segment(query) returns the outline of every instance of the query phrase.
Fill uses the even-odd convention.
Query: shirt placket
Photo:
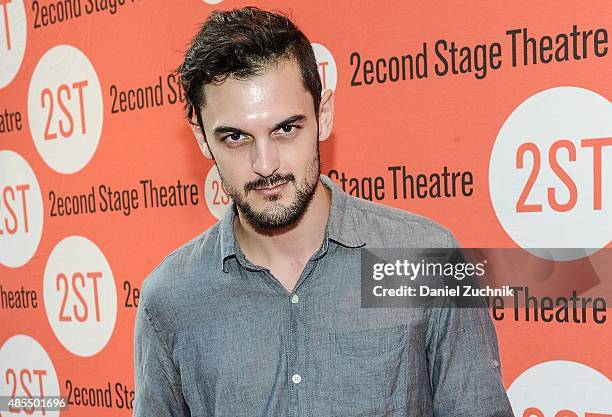
[[[283,345],[286,349],[287,371],[287,379],[289,388],[288,411],[287,415],[293,417],[304,417],[309,416],[309,399],[312,392],[306,353],[307,347],[307,337],[305,323],[305,317],[307,317],[305,298],[307,294],[306,286],[301,285],[312,272],[314,267],[314,261],[309,261],[305,267],[293,291],[289,293],[266,268],[262,271],[266,278],[273,281],[279,293],[284,297],[283,304],[283,335]]]

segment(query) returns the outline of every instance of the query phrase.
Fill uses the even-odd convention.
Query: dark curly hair
[[[213,11],[203,24],[186,51],[184,61],[177,70],[186,96],[185,107],[188,119],[192,120],[194,110],[199,125],[204,132],[200,111],[206,102],[203,87],[208,84],[219,83],[230,77],[245,79],[259,74],[265,69],[286,59],[293,59],[298,63],[305,88],[312,95],[317,122],[322,88],[316,59],[309,40],[288,17],[279,13],[262,10],[256,7],[248,7],[226,11]]]

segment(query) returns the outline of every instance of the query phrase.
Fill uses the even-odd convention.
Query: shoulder
[[[166,255],[163,259],[144,280],[141,287],[141,301],[151,305],[159,305],[163,300],[163,304],[170,304],[174,301],[180,303],[185,291],[189,291],[198,279],[202,279],[203,272],[214,267],[220,258],[218,241],[219,237],[219,221],[216,224]]]
[[[428,217],[351,196],[347,196],[347,204],[353,213],[355,225],[366,240],[368,246],[385,247],[428,247],[432,248],[445,247],[457,247],[458,243],[450,230]]]

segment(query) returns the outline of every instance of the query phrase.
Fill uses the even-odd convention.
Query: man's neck
[[[308,260],[321,246],[325,234],[325,230],[331,207],[331,192],[318,180],[315,192],[308,208],[296,225],[271,233],[262,233],[251,226],[238,211],[234,219],[234,229],[237,241],[246,257],[254,264],[266,267],[270,267],[281,259],[305,264]]]

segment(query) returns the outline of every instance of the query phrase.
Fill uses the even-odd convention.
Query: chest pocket
[[[333,417],[395,416],[401,414],[401,408],[405,407],[407,394],[406,343],[407,333],[406,324],[391,327],[345,332],[330,333],[329,392],[329,405]]]

